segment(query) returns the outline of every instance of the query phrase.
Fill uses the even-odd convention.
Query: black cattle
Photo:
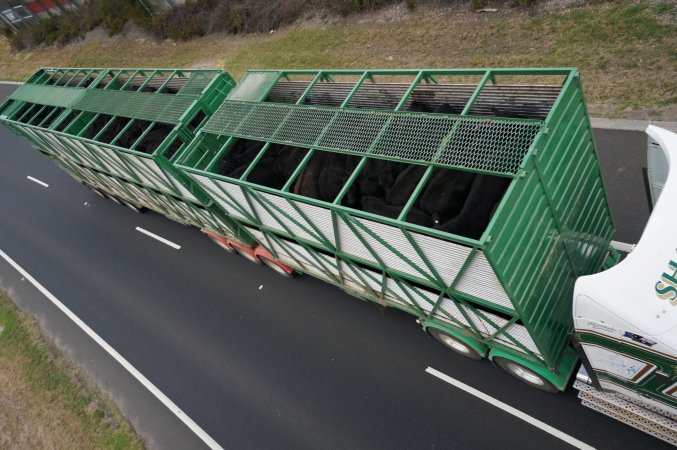
[[[143,133],[150,124],[150,122],[145,121],[135,120],[129,127],[121,137],[116,141],[115,145],[125,148],[130,148],[138,139]],[[107,136],[107,138],[114,139],[115,136]]]
[[[302,148],[271,144],[261,159],[252,170],[248,176],[247,181],[276,189],[281,189],[290,177],[308,150]]]
[[[316,152],[309,160],[304,168],[298,176],[294,184],[293,192],[299,195],[317,199],[320,198],[320,193],[318,184],[318,180],[322,171],[326,154],[325,152]]]
[[[397,218],[402,210],[402,206],[396,206],[388,205],[383,199],[369,196],[361,197],[362,210],[366,212],[382,216],[393,218]]]
[[[116,136],[121,133],[124,128],[128,123],[130,119],[120,118],[116,118],[110,126],[103,132],[99,138],[99,142],[110,143],[114,140]]]
[[[465,203],[475,177],[474,173],[460,171],[447,169],[436,169],[426,187],[418,200],[417,205],[420,209],[430,215],[434,223],[445,222],[459,214]]]
[[[329,202],[334,201],[357,165],[359,157],[344,154],[321,152],[317,151],[313,156],[302,171],[296,181],[293,192],[305,196]],[[344,198],[344,204],[353,205],[357,203],[357,188],[352,186]]]
[[[226,176],[234,178],[240,178],[244,172],[256,156],[264,144],[262,142],[238,139],[230,146],[222,156],[219,164],[217,168],[217,173]]]
[[[467,237],[474,239],[479,239],[486,228],[497,205],[501,199],[510,182],[508,178],[499,177],[481,174],[477,174],[472,185],[462,209],[456,216],[448,220],[433,225],[433,228]]]
[[[418,208],[414,206],[410,210],[407,214],[406,221],[410,223],[420,225],[426,227],[432,227],[433,223],[430,214],[426,213]]]
[[[396,173],[394,163],[390,161],[372,158],[368,159],[358,177],[359,188],[361,196],[370,196],[379,197],[384,199],[387,193],[394,183],[399,172]]]
[[[407,165],[407,167],[398,174],[394,182],[386,194],[385,201],[391,205],[404,206],[409,199],[418,184],[426,169],[424,166],[414,165]]]
[[[348,168],[344,167],[330,167],[324,169],[320,174],[318,181],[320,195],[322,200],[329,202],[333,202],[337,197],[353,171]],[[358,204],[359,198],[357,186],[354,183],[348,190],[342,200],[343,205],[354,207]]]
[[[136,147],[134,150],[151,154],[162,144],[174,127],[173,125],[161,123],[156,123],[153,127]]]

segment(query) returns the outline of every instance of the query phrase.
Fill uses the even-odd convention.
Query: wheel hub
[[[510,362],[509,367],[512,373],[518,377],[531,384],[540,386],[544,384],[544,382],[542,378],[527,369],[515,364],[511,363]]]
[[[469,350],[468,346],[449,336],[441,334],[440,338],[445,345],[461,353],[468,354]]]

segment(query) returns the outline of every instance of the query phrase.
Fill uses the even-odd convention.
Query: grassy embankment
[[[672,2],[638,4],[634,2],[620,1],[607,3],[596,3],[580,8],[535,16],[518,9],[491,14],[474,13],[458,5],[453,9],[419,9],[409,13],[403,8],[396,14],[377,13],[324,24],[305,24],[268,34],[236,36],[214,35],[185,42],[158,42],[138,38],[90,39],[61,49],[51,48],[11,53],[5,41],[0,41],[0,79],[21,80],[39,66],[127,66],[164,67],[201,66],[226,68],[237,78],[248,68],[371,68],[576,66],[581,69],[588,103],[594,115],[608,116],[647,117],[666,120],[677,120],[677,83],[673,75],[677,72],[677,6]]]
[[[0,292],[0,393],[0,448],[13,449],[143,449],[144,441],[135,434],[131,427],[114,405],[87,379],[79,369],[74,368],[58,350],[40,334],[37,322],[19,312],[4,292]]]

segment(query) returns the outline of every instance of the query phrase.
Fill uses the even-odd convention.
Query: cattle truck
[[[211,201],[199,187],[182,179],[182,174],[172,166],[171,160],[187,145],[236,83],[229,74],[221,70],[119,68],[46,68],[39,69],[14,92],[0,110],[0,120],[82,184],[100,195],[137,211],[151,209],[180,223],[208,229],[246,241],[247,235],[238,235],[236,225],[209,208]]]
[[[545,69],[311,70],[252,70],[216,100],[188,141],[169,158],[159,158],[165,174],[202,199],[201,206],[225,225],[194,223],[221,246],[288,276],[300,271],[335,285],[356,297],[411,313],[426,332],[456,353],[475,359],[486,358],[523,382],[549,392],[563,391],[573,378],[583,403],[672,443],[677,443],[676,409],[677,385],[676,349],[677,245],[673,208],[677,194],[677,175],[667,169],[677,156],[677,137],[667,131],[649,127],[649,173],[654,210],[640,242],[623,261],[611,242],[614,231],[578,70],[569,68]],[[14,129],[21,126],[17,105],[10,99],[0,112],[0,120]],[[76,134],[61,152],[69,151],[92,138]],[[64,138],[63,131],[37,124],[41,134]],[[100,113],[114,108],[103,102]],[[163,151],[149,149],[156,159]],[[52,140],[41,135],[44,147]]]

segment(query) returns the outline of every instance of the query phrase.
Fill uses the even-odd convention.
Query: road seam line
[[[223,448],[186,414],[139,371],[102,338],[60,301],[3,251],[0,249],[0,255],[5,260],[48,299],[112,357],[120,364],[138,381],[161,402],[211,449],[216,450],[223,450]]]
[[[492,405],[542,430],[579,449],[594,450],[593,447],[559,430],[500,401],[480,391],[428,366],[425,371],[430,374]]]
[[[149,231],[137,226],[136,230],[144,234],[165,244],[173,248],[177,249],[177,250],[181,248],[181,246],[173,242],[159,236]]]
[[[49,184],[46,183],[38,179],[31,176],[27,176],[27,180],[28,179],[32,181],[45,187],[49,187]]]

